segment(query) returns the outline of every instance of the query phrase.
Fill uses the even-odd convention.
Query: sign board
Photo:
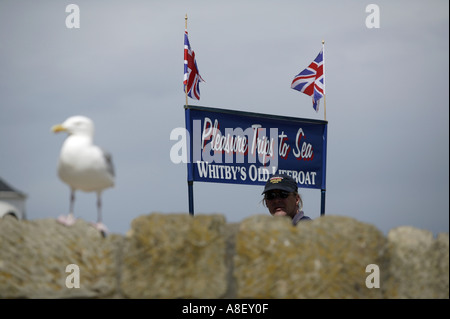
[[[326,157],[327,135],[327,122],[324,121],[272,115],[187,105],[185,109],[186,128],[188,132],[188,181],[210,182],[240,184],[264,185],[271,174],[278,173],[288,174],[296,180],[299,187],[326,190]]]

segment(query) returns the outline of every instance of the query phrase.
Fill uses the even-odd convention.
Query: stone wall
[[[293,227],[287,218],[275,218],[264,215],[253,216],[237,224],[227,223],[223,215],[153,214],[141,216],[132,221],[130,231],[124,236],[113,234],[103,237],[87,222],[79,219],[73,227],[60,226],[54,219],[20,221],[8,216],[0,220],[0,298],[102,298],[164,299],[185,298],[199,299],[254,298],[273,299],[288,298],[315,299],[319,298],[412,299],[449,299],[449,234],[443,232],[435,238],[431,232],[406,226],[393,229],[385,236],[373,226],[348,217],[328,215]]]

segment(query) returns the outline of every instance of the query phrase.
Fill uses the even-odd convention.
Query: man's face
[[[273,190],[265,193],[265,201],[271,215],[276,216],[289,216],[293,218],[297,212],[297,210],[300,198],[298,194],[290,193],[286,191],[278,190]]]

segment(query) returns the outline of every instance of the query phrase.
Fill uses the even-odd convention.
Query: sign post
[[[193,181],[237,184],[264,185],[271,175],[277,173],[290,175],[296,181],[299,188],[321,189],[321,206],[320,215],[325,215],[326,175],[327,121],[291,117],[188,105],[185,105],[185,116],[188,146],[187,176],[189,203],[189,213],[194,216]]]

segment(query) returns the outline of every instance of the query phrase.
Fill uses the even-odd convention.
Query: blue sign
[[[264,185],[270,176],[275,173],[286,173],[295,179],[299,187],[303,188],[326,189],[326,160],[327,138],[327,121],[289,117],[187,105],[185,109],[186,128],[188,132],[188,182],[195,181],[240,184]]]

